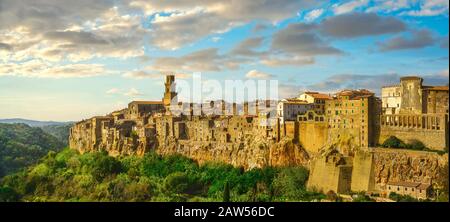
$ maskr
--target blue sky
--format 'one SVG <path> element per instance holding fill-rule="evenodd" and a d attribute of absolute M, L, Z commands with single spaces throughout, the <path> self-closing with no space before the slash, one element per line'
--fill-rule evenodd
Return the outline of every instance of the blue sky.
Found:
<path fill-rule="evenodd" d="M 346 88 L 365 88 L 378 92 L 382 85 L 396 83 L 401 75 L 419 75 L 424 77 L 427 84 L 448 85 L 448 31 L 449 21 L 447 0 L 369 0 L 347 1 L 282 0 L 274 1 L 261 0 L 247 1 L 221 0 L 185 1 L 101 0 L 59 1 L 43 0 L 29 1 L 1 0 L 0 5 L 0 118 L 12 118 L 17 117 L 44 120 L 78 120 L 95 115 L 102 115 L 125 106 L 130 100 L 161 100 L 163 89 L 163 77 L 165 73 L 175 73 L 178 78 L 189 78 L 193 72 L 202 72 L 202 79 L 277 79 L 279 83 L 279 95 L 283 97 L 294 96 L 303 90 L 333 92 Z"/>

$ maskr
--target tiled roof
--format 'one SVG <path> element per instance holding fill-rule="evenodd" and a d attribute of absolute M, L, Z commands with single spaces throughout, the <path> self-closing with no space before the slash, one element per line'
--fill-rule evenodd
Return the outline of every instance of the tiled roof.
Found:
<path fill-rule="evenodd" d="M 421 186 L 421 183 L 415 182 L 408 182 L 404 181 L 401 181 L 397 182 L 388 182 L 387 185 L 399 186 L 406 187 L 411 187 L 415 188 L 419 186 L 420 184 Z"/>
<path fill-rule="evenodd" d="M 444 91 L 449 91 L 449 86 L 424 86 L 424 88 L 423 86 L 424 90 L 429 90 Z"/>
<path fill-rule="evenodd" d="M 319 93 L 315 94 L 310 94 L 313 98 L 320 99 L 332 99 L 332 97 L 326 94 L 322 94 Z"/>

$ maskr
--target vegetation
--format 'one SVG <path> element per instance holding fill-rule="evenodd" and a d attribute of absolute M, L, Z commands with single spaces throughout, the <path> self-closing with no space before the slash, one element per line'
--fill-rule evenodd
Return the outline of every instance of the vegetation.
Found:
<path fill-rule="evenodd" d="M 167 156 L 163 157 L 152 152 L 148 153 L 144 157 L 131 156 L 115 158 L 109 156 L 104 152 L 80 154 L 70 149 L 65 149 L 58 153 L 51 151 L 36 165 L 20 172 L 6 176 L 0 181 L 0 200 L 7 201 L 228 201 L 307 201 L 325 198 L 325 195 L 313 192 L 306 191 L 305 184 L 308 177 L 308 171 L 302 167 L 295 167 L 254 169 L 247 171 L 224 164 L 218 163 L 207 163 L 201 166 L 192 160 L 179 155 Z"/>
<path fill-rule="evenodd" d="M 373 199 L 368 195 L 364 192 L 360 192 L 353 195 L 353 202 L 375 202 L 375 200 Z"/>
<path fill-rule="evenodd" d="M 389 199 L 391 199 L 397 202 L 418 202 L 418 200 L 417 199 L 413 197 L 408 195 L 404 195 L 398 194 L 394 192 L 391 192 L 389 195 Z"/>
<path fill-rule="evenodd" d="M 68 141 L 70 129 L 72 126 L 71 122 L 67 124 L 51 125 L 47 125 L 40 127 L 43 131 L 53 136 L 59 140 L 63 145 L 63 147 L 68 146 Z"/>
<path fill-rule="evenodd" d="M 40 128 L 31 127 L 25 124 L 4 124 L 0 123 L 0 177 L 19 170 L 35 163 L 42 157 L 46 155 L 50 151 L 56 151 L 60 150 L 64 147 L 63 143 L 53 136 L 46 133 Z"/>

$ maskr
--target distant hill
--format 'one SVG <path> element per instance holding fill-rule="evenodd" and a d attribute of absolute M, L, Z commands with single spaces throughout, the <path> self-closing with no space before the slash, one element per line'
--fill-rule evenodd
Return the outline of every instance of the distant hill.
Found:
<path fill-rule="evenodd" d="M 50 151 L 59 151 L 66 145 L 55 137 L 45 132 L 41 128 L 35 127 L 31 127 L 23 123 L 11 124 L 6 124 L 0 123 L 0 177 L 6 174 L 12 173 L 35 163 Z"/>
<path fill-rule="evenodd" d="M 47 121 L 43 121 L 31 120 L 19 118 L 14 118 L 10 119 L 0 119 L 0 123 L 12 124 L 17 123 L 21 123 L 26 124 L 32 127 L 40 127 L 52 125 L 65 125 L 74 123 L 72 122 L 65 122 Z"/>

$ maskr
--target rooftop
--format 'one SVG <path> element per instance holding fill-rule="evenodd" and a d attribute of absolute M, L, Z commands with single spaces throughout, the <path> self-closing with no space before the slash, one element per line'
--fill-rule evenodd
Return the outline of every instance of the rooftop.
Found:
<path fill-rule="evenodd" d="M 387 185 L 400 186 L 404 187 L 408 187 L 422 189 L 426 189 L 431 185 L 429 184 L 414 182 L 400 181 L 398 182 L 388 182 Z"/>
<path fill-rule="evenodd" d="M 134 101 L 130 102 L 130 104 L 163 104 L 163 102 L 161 101 Z"/>
<path fill-rule="evenodd" d="M 449 86 L 423 86 L 424 91 L 425 90 L 440 91 L 449 91 Z"/>

